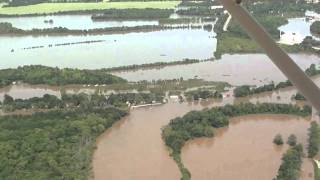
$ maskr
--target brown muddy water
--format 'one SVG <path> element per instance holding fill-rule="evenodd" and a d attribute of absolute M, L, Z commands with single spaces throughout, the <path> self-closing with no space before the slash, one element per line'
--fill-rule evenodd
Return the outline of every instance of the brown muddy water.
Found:
<path fill-rule="evenodd" d="M 232 180 L 236 179 L 241 180 L 257 179 L 262 180 L 271 180 L 277 175 L 277 171 L 281 163 L 281 158 L 288 148 L 287 145 L 280 147 L 273 144 L 273 138 L 279 132 L 283 137 L 285 141 L 290 134 L 296 134 L 299 143 L 307 146 L 307 130 L 310 125 L 309 121 L 299 117 L 283 115 L 251 115 L 241 117 L 233 118 L 228 128 L 224 128 L 217 130 L 214 138 L 203 138 L 190 141 L 182 148 L 182 160 L 191 173 L 193 179 L 199 180 L 202 179 L 210 180 L 211 179 Z M 301 178 L 303 180 L 313 179 L 313 168 L 312 163 L 309 159 L 304 159 Z"/>
<path fill-rule="evenodd" d="M 148 69 L 135 71 L 119 72 L 113 73 L 113 74 L 124 78 L 130 81 L 150 80 L 169 79 L 174 79 L 182 77 L 185 79 L 196 78 L 212 81 L 222 81 L 227 82 L 233 85 L 242 85 L 246 84 L 251 85 L 261 85 L 269 83 L 272 81 L 277 82 L 283 81 L 287 79 L 265 54 L 244 54 L 242 55 L 236 54 L 234 55 L 224 55 L 221 60 L 209 61 L 193 64 L 174 66 L 170 66 L 159 69 Z M 290 55 L 297 64 L 303 69 L 308 68 L 312 63 L 316 64 L 320 64 L 320 57 L 315 55 L 297 54 L 292 54 Z"/>
<path fill-rule="evenodd" d="M 214 138 L 208 139 L 201 139 L 189 142 L 183 149 L 182 154 L 183 160 L 192 173 L 193 179 L 213 179 L 213 174 L 218 173 L 219 177 L 232 179 L 242 177 L 248 180 L 248 175 L 252 174 L 253 179 L 260 177 L 263 179 L 272 179 L 275 175 L 280 164 L 282 154 L 286 149 L 286 145 L 282 148 L 278 149 L 272 144 L 272 140 L 276 133 L 282 133 L 285 139 L 289 134 L 294 133 L 298 138 L 299 142 L 306 144 L 307 130 L 309 126 L 309 121 L 292 116 L 274 115 L 270 116 L 262 115 L 235 118 L 232 122 L 229 128 L 219 130 Z M 180 173 L 175 163 L 171 158 L 167 149 L 161 137 L 161 128 L 165 125 L 169 123 L 170 119 L 183 115 L 192 110 L 200 110 L 206 107 L 220 106 L 227 102 L 215 101 L 202 101 L 204 102 L 184 103 L 175 103 L 171 102 L 167 104 L 159 106 L 142 108 L 132 110 L 129 116 L 120 121 L 98 138 L 97 143 L 97 149 L 94 154 L 93 161 L 93 165 L 94 179 L 99 180 L 107 179 L 114 180 L 144 180 L 157 179 L 175 180 L 180 179 Z M 304 179 L 308 179 L 309 175 L 312 176 L 313 167 L 311 162 L 306 160 L 303 166 L 303 175 Z M 248 163 L 247 168 L 240 168 L 232 173 L 233 169 L 237 169 L 240 163 Z M 222 169 L 225 164 L 227 171 L 223 172 Z M 246 151 L 246 156 L 241 155 Z M 234 163 L 237 167 L 232 166 Z"/>
<path fill-rule="evenodd" d="M 93 163 L 94 179 L 99 180 L 151 180 L 176 180 L 180 178 L 180 173 L 175 163 L 169 155 L 169 153 L 161 138 L 161 127 L 169 123 L 170 119 L 184 114 L 192 110 L 199 110 L 205 107 L 211 106 L 212 102 L 204 102 L 195 104 L 180 103 L 169 103 L 161 106 L 141 108 L 131 111 L 130 115 L 116 124 L 110 129 L 105 132 L 97 141 L 97 149 L 94 154 Z"/>

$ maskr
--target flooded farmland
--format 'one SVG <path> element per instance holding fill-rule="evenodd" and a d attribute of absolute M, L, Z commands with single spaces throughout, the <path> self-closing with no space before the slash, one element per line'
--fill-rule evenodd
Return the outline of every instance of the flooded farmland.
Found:
<path fill-rule="evenodd" d="M 159 62 L 166 62 L 182 60 L 186 58 L 195 59 L 207 59 L 212 57 L 216 47 L 216 41 L 213 37 L 213 32 L 209 32 L 201 29 L 192 29 L 188 30 L 180 29 L 174 30 L 167 30 L 151 32 L 147 32 L 123 34 L 82 36 L 52 36 L 48 37 L 44 36 L 36 37 L 29 36 L 21 37 L 0 37 L 0 52 L 3 60 L 0 65 L 0 69 L 9 68 L 15 68 L 24 65 L 40 65 L 64 68 L 95 69 L 107 68 L 121 66 Z M 67 46 L 57 46 L 57 44 L 85 42 L 83 41 L 99 41 L 95 43 L 77 44 Z M 23 49 L 30 47 L 41 47 L 39 48 Z"/>
<path fill-rule="evenodd" d="M 245 54 L 241 55 L 237 54 L 235 55 L 224 55 L 221 60 L 204 62 L 195 64 L 165 67 L 160 69 L 152 69 L 113 73 L 116 75 L 132 81 L 149 80 L 147 81 L 163 79 L 173 79 L 183 77 L 184 79 L 197 78 L 209 81 L 222 81 L 227 82 L 233 85 L 242 85 L 246 84 L 251 85 L 262 85 L 267 84 L 273 81 L 276 83 L 287 79 L 265 54 Z M 295 54 L 290 55 L 302 69 L 306 69 L 312 64 L 320 64 L 320 57 L 315 55 Z"/>

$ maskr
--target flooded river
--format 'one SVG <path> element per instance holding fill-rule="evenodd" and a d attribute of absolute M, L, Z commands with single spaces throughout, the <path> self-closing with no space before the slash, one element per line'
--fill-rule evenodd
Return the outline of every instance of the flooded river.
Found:
<path fill-rule="evenodd" d="M 246 84 L 253 85 L 261 85 L 269 83 L 272 81 L 277 82 L 283 81 L 287 79 L 265 54 L 245 54 L 243 55 L 224 55 L 221 60 L 215 61 L 210 61 L 194 64 L 174 66 L 170 66 L 159 69 L 140 70 L 136 71 L 121 72 L 113 73 L 116 75 L 132 81 L 167 79 L 174 79 L 182 77 L 185 79 L 196 78 L 212 81 L 224 81 L 234 85 L 242 85 Z M 312 63 L 319 64 L 320 62 L 320 57 L 315 55 L 297 54 L 292 54 L 291 56 L 298 65 L 303 69 L 308 68 Z"/>

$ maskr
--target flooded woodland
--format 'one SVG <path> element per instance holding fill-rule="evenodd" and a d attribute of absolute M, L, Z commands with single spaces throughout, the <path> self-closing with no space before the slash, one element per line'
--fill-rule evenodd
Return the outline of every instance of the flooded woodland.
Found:
<path fill-rule="evenodd" d="M 223 54 L 220 59 L 214 56 L 222 39 L 213 28 L 220 23 L 218 18 L 207 22 L 195 12 L 189 12 L 187 8 L 180 7 L 175 9 L 166 22 L 186 21 L 190 23 L 171 24 L 171 26 L 184 24 L 187 28 L 103 34 L 83 35 L 6 35 L 0 34 L 0 71 L 8 69 L 18 69 L 24 66 L 40 65 L 58 69 L 65 75 L 63 68 L 73 68 L 83 72 L 95 73 L 99 70 L 121 67 L 133 67 L 145 64 L 162 63 L 172 63 L 174 64 L 137 68 L 104 71 L 120 78 L 126 83 L 125 90 L 111 84 L 86 84 L 74 83 L 57 85 L 36 83 L 30 84 L 20 81 L 0 81 L 0 102 L 8 101 L 8 95 L 14 99 L 24 100 L 49 94 L 61 99 L 67 94 L 81 94 L 100 95 L 105 98 L 114 94 L 129 93 L 135 94 L 150 93 L 152 87 L 170 80 L 178 80 L 170 91 L 161 92 L 166 97 L 159 103 L 142 101 L 142 107 L 132 108 L 129 101 L 123 102 L 127 111 L 117 117 L 119 121 L 100 127 L 102 123 L 84 130 L 93 129 L 100 132 L 89 138 L 75 134 L 72 138 L 81 137 L 79 141 L 80 147 L 75 156 L 82 153 L 82 146 L 91 145 L 88 155 L 92 154 L 92 161 L 85 158 L 88 166 L 83 165 L 83 169 L 88 168 L 89 179 L 102 180 L 176 180 L 181 178 L 180 170 L 161 134 L 164 127 L 177 117 L 181 117 L 191 111 L 200 111 L 208 108 L 245 103 L 261 104 L 266 103 L 304 105 L 311 105 L 306 101 L 301 101 L 291 98 L 299 92 L 295 87 L 291 86 L 271 91 L 235 98 L 233 91 L 236 87 L 245 85 L 258 87 L 266 84 L 282 82 L 288 80 L 271 61 L 267 56 L 260 52 L 232 52 Z M 308 146 L 308 129 L 312 121 L 320 121 L 314 110 L 311 116 L 303 117 L 280 114 L 260 114 L 231 117 L 228 127 L 214 128 L 214 138 L 197 138 L 187 141 L 181 149 L 181 160 L 191 174 L 191 180 L 210 180 L 214 179 L 225 180 L 246 180 L 251 179 L 270 180 L 276 177 L 284 155 L 290 147 L 285 143 L 280 147 L 273 143 L 273 138 L 280 133 L 286 141 L 292 133 L 297 137 L 297 142 L 303 145 L 304 153 L 300 176 L 300 180 L 314 180 L 315 176 L 312 158 L 307 158 Z M 164 19 L 113 19 L 94 21 L 90 14 L 57 14 L 20 16 L 0 15 L 0 23 L 10 23 L 13 27 L 28 31 L 50 28 L 66 28 L 70 30 L 87 30 L 101 28 L 115 28 L 151 26 L 159 26 Z M 221 93 L 221 97 L 187 101 L 180 101 L 180 94 L 169 94 L 175 91 L 182 91 L 179 82 L 192 79 L 205 81 L 204 86 L 209 86 L 207 82 L 225 83 Z M 312 22 L 303 17 L 293 17 L 277 28 L 286 33 L 296 30 L 302 33 L 303 38 L 314 36 L 310 33 L 309 28 Z M 289 54 L 299 67 L 305 70 L 313 64 L 318 67 L 320 60 L 319 51 L 297 51 Z M 142 82 L 148 82 L 146 91 L 135 87 Z M 320 85 L 320 75 L 311 77 L 315 84 Z M 89 116 L 98 122 L 101 118 L 94 112 Z M 196 60 L 196 63 L 176 63 L 187 59 Z M 74 123 L 69 126 L 80 131 L 79 124 Z M 220 19 L 228 16 L 226 12 L 221 11 L 219 15 Z M 178 11 L 187 10 L 187 15 Z M 50 166 L 54 166 L 55 161 L 50 161 Z M 79 102 L 74 108 L 82 107 Z M 191 23 L 190 18 L 195 18 L 195 22 Z M 211 29 L 205 28 L 209 23 Z M 102 104 L 110 108 L 110 104 Z M 200 26 L 195 29 L 192 25 Z M 217 88 L 218 84 L 210 87 Z M 108 13 L 99 15 L 104 17 Z"/>

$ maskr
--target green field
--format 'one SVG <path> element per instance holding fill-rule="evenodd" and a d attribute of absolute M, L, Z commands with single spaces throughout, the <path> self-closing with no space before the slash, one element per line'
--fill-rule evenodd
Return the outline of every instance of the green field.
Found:
<path fill-rule="evenodd" d="M 0 14 L 7 15 L 15 15 L 38 14 L 47 14 L 61 12 L 73 11 L 92 10 L 115 9 L 122 9 L 135 8 L 140 9 L 149 8 L 172 9 L 180 3 L 180 1 L 160 1 L 138 2 L 108 2 L 104 2 L 96 3 L 45 3 L 33 5 L 16 7 L 12 7 L 0 8 Z"/>

